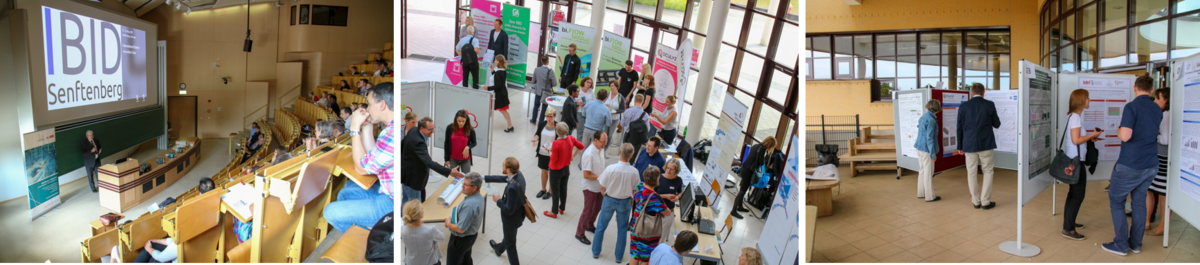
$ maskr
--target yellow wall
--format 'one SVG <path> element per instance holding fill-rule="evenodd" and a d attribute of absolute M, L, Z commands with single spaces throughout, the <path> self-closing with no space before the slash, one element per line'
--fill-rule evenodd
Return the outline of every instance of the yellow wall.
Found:
<path fill-rule="evenodd" d="M 806 33 L 856 32 L 917 29 L 931 29 L 1006 26 L 1010 28 L 1013 46 L 1010 53 L 1014 63 L 1010 63 L 1011 84 L 1018 84 L 1018 60 L 1023 59 L 1034 61 L 1039 60 L 1039 16 L 1040 4 L 1046 0 L 989 0 L 967 1 L 945 0 L 909 0 L 865 1 L 859 6 L 850 6 L 839 0 L 807 0 L 806 5 Z M 870 103 L 869 82 L 864 81 L 806 81 L 806 115 L 848 115 L 859 114 L 863 124 L 893 124 L 891 103 Z"/>
<path fill-rule="evenodd" d="M 316 85 L 331 85 L 331 77 L 340 72 L 349 73 L 348 65 L 363 62 L 371 52 L 382 52 L 386 42 L 393 42 L 394 14 L 393 7 L 396 3 L 392 1 L 372 0 L 306 0 L 301 2 L 281 1 L 280 14 L 278 22 L 281 29 L 279 36 L 281 40 L 278 53 L 279 59 L 284 59 L 286 53 L 299 52 L 320 52 L 319 65 L 310 65 L 306 67 L 317 69 L 319 84 L 305 83 L 304 94 Z M 303 25 L 290 26 L 290 6 L 301 4 L 347 6 L 350 14 L 346 27 Z M 393 70 L 397 69 L 395 65 L 391 65 Z"/>

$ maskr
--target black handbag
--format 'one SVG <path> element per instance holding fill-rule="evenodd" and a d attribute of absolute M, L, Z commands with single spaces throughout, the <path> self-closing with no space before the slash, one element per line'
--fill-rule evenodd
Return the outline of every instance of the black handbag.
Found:
<path fill-rule="evenodd" d="M 1080 165 L 1080 160 L 1078 155 L 1073 158 L 1068 157 L 1063 150 L 1062 146 L 1065 142 L 1065 135 L 1069 130 L 1064 126 L 1064 131 L 1060 140 L 1060 145 L 1052 161 L 1050 169 L 1050 175 L 1058 181 L 1068 184 L 1074 184 L 1078 183 L 1081 171 L 1084 170 Z"/>

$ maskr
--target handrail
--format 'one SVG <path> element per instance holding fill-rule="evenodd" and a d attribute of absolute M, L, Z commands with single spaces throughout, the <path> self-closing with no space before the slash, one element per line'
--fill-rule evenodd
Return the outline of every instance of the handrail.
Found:
<path fill-rule="evenodd" d="M 261 110 L 269 105 L 269 103 L 267 103 L 262 106 L 251 112 L 247 115 L 242 118 L 245 119 L 251 116 L 253 116 L 253 114 L 259 112 L 257 111 Z"/>

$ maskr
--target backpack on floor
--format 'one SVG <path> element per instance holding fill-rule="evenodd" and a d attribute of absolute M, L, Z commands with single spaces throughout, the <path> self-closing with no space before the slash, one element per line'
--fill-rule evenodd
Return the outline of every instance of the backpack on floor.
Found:
<path fill-rule="evenodd" d="M 371 263 L 394 263 L 394 223 L 393 213 L 389 213 L 383 217 L 371 228 L 367 238 L 367 250 L 365 254 L 365 259 Z"/>

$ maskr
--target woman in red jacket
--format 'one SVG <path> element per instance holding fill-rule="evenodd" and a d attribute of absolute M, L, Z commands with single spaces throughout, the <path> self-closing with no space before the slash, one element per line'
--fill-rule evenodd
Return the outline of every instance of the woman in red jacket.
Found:
<path fill-rule="evenodd" d="M 553 192 L 552 196 L 552 206 L 550 211 L 544 211 L 544 215 L 556 219 L 558 214 L 564 214 L 565 209 L 567 181 L 569 177 L 569 166 L 573 157 L 575 157 L 577 150 L 582 150 L 586 147 L 573 136 L 569 135 L 569 129 L 566 123 L 558 123 L 556 126 L 556 134 L 559 139 L 554 141 L 551 147 L 550 154 L 550 188 Z"/>

